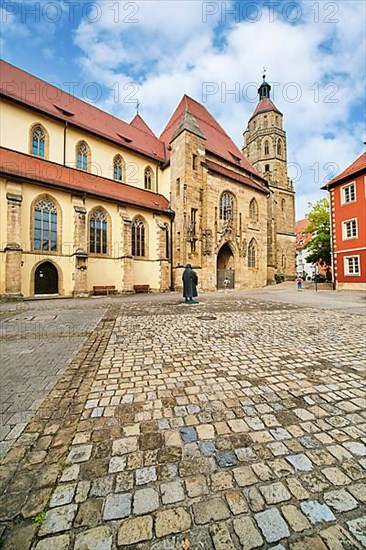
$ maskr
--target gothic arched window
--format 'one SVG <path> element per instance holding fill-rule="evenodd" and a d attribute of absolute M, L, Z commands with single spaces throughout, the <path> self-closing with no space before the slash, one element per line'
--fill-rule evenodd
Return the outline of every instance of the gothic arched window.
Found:
<path fill-rule="evenodd" d="M 36 203 L 34 210 L 34 216 L 33 245 L 34 250 L 53 252 L 57 252 L 57 209 L 54 203 L 47 199 L 43 199 Z"/>
<path fill-rule="evenodd" d="M 76 149 L 77 163 L 77 168 L 81 170 L 87 171 L 90 164 L 90 150 L 88 146 L 85 141 L 80 141 L 82 142 L 79 142 Z"/>
<path fill-rule="evenodd" d="M 89 224 L 89 252 L 92 254 L 107 254 L 107 247 L 108 225 L 107 217 L 105 213 L 101 208 L 97 208 L 90 213 Z"/>
<path fill-rule="evenodd" d="M 257 201 L 253 198 L 250 203 L 249 208 L 249 213 L 250 221 L 252 222 L 256 222 L 258 219 L 258 206 Z"/>
<path fill-rule="evenodd" d="M 281 140 L 278 140 L 277 145 L 277 154 L 280 156 L 282 156 L 282 144 Z"/>
<path fill-rule="evenodd" d="M 132 256 L 137 257 L 145 257 L 146 232 L 146 228 L 144 220 L 142 218 L 138 218 L 133 221 L 132 226 L 132 245 L 131 250 Z"/>
<path fill-rule="evenodd" d="M 114 157 L 113 162 L 113 176 L 114 180 L 123 182 L 124 170 L 124 162 L 122 156 L 119 154 Z"/>
<path fill-rule="evenodd" d="M 152 171 L 150 167 L 148 167 L 145 169 L 144 176 L 144 185 L 145 189 L 150 190 L 152 190 L 153 184 L 153 175 Z"/>
<path fill-rule="evenodd" d="M 44 129 L 41 125 L 37 125 L 32 128 L 31 143 L 31 154 L 36 155 L 40 157 L 45 157 L 46 134 Z"/>
<path fill-rule="evenodd" d="M 284 198 L 282 198 L 281 201 L 281 210 L 284 211 L 285 209 L 285 204 L 286 202 Z"/>
<path fill-rule="evenodd" d="M 233 197 L 230 193 L 226 192 L 221 195 L 220 202 L 220 220 L 223 221 L 233 220 L 234 212 L 234 201 Z"/>
<path fill-rule="evenodd" d="M 250 242 L 248 246 L 248 267 L 251 268 L 255 268 L 256 266 L 256 242 L 254 238 L 250 241 Z"/>
<path fill-rule="evenodd" d="M 264 143 L 264 153 L 265 155 L 269 155 L 269 142 L 267 139 Z"/>

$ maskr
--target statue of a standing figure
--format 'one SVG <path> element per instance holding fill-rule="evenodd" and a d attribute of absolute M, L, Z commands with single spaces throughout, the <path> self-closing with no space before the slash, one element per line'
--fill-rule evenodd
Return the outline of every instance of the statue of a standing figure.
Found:
<path fill-rule="evenodd" d="M 197 291 L 198 277 L 196 273 L 192 268 L 191 264 L 187 264 L 182 276 L 183 284 L 183 297 L 185 298 L 185 302 L 192 303 L 196 303 L 193 298 L 198 296 Z"/>

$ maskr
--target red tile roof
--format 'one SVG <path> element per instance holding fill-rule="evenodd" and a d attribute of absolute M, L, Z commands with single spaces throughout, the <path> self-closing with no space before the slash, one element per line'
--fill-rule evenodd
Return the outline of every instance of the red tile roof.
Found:
<path fill-rule="evenodd" d="M 261 177 L 254 167 L 250 163 L 219 124 L 203 105 L 186 95 L 184 95 L 162 133 L 160 137 L 168 147 L 174 133 L 187 109 L 194 117 L 198 125 L 206 139 L 205 144 L 206 150 L 231 163 L 242 168 L 255 175 Z"/>
<path fill-rule="evenodd" d="M 337 183 L 346 179 L 350 179 L 359 172 L 366 171 L 366 152 L 360 155 L 357 159 L 342 172 L 337 176 L 331 180 L 325 185 L 321 189 L 327 189 L 333 186 Z"/>
<path fill-rule="evenodd" d="M 262 98 L 258 103 L 250 119 L 248 120 L 250 120 L 259 113 L 264 112 L 270 111 L 274 111 L 279 113 L 282 114 L 277 108 L 274 104 L 270 98 Z"/>
<path fill-rule="evenodd" d="M 155 138 L 155 139 L 159 139 L 157 137 L 150 128 L 144 120 L 139 114 L 136 114 L 132 120 L 131 119 L 130 125 L 144 132 L 149 134 Z"/>
<path fill-rule="evenodd" d="M 298 249 L 302 249 L 306 247 L 312 236 L 310 233 L 305 233 L 305 231 L 310 224 L 310 221 L 306 218 L 296 222 L 295 226 L 296 240 L 296 248 Z"/>
<path fill-rule="evenodd" d="M 164 162 L 164 145 L 150 130 L 141 118 L 133 124 L 129 124 L 99 109 L 24 71 L 4 61 L 0 61 L 0 90 L 2 94 L 10 99 L 16 100 L 28 107 L 32 107 L 77 127 L 89 131 L 98 136 L 111 140 L 121 147 L 130 149 Z"/>
<path fill-rule="evenodd" d="M 108 179 L 75 169 L 0 147 L 0 174 L 7 176 L 16 176 L 37 183 L 43 183 L 69 191 L 86 193 L 101 198 L 157 211 L 169 212 L 169 201 L 161 195 Z"/>
<path fill-rule="evenodd" d="M 221 175 L 225 177 L 241 183 L 245 185 L 253 188 L 263 193 L 268 194 L 270 193 L 270 191 L 249 179 L 249 178 L 242 175 L 218 164 L 209 160 L 206 160 L 205 165 L 207 166 L 208 170 L 217 174 Z"/>

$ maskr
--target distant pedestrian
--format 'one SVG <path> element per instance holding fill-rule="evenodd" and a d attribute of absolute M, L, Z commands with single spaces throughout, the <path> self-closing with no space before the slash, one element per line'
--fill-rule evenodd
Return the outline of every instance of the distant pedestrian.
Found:
<path fill-rule="evenodd" d="M 301 291 L 302 289 L 303 280 L 302 277 L 298 276 L 296 280 L 297 284 L 297 287 L 298 291 Z"/>

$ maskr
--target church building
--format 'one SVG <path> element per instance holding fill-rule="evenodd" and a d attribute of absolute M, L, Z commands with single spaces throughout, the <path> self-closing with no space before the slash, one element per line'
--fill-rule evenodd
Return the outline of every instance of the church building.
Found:
<path fill-rule="evenodd" d="M 242 152 L 202 104 L 185 95 L 182 99 L 159 137 L 155 135 L 139 114 L 127 123 L 5 62 L 1 62 L 0 233 L 1 237 L 0 294 L 4 299 L 50 296 L 87 296 L 97 293 L 103 286 L 116 293 L 134 292 L 142 289 L 161 292 L 182 288 L 181 276 L 186 264 L 190 263 L 198 274 L 200 291 L 222 289 L 225 278 L 233 289 L 262 287 L 273 282 L 278 272 L 289 278 L 295 274 L 294 192 L 287 174 L 285 133 L 282 128 L 282 115 L 270 100 L 270 85 L 264 82 L 259 89 L 259 102 L 244 134 L 245 142 Z"/>

